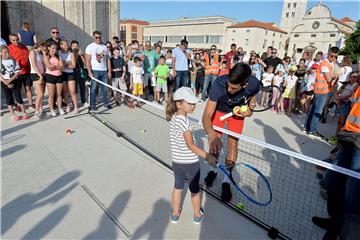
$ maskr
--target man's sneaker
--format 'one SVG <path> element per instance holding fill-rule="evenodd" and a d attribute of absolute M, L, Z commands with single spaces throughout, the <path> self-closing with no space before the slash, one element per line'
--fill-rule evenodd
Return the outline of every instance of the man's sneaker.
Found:
<path fill-rule="evenodd" d="M 57 115 L 58 114 L 54 111 L 50 111 L 50 113 L 52 117 L 56 117 Z"/>
<path fill-rule="evenodd" d="M 207 173 L 209 174 L 205 177 L 204 182 L 206 187 L 208 188 L 212 187 L 213 183 L 217 176 L 217 173 L 213 172 L 215 171 L 211 171 Z"/>
<path fill-rule="evenodd" d="M 29 105 L 28 109 L 34 111 L 35 111 L 35 107 L 33 103 L 32 105 Z"/>
<path fill-rule="evenodd" d="M 337 140 L 336 136 L 333 136 L 328 139 L 328 143 L 332 145 L 336 145 L 337 144 Z"/>
<path fill-rule="evenodd" d="M 328 230 L 332 227 L 332 224 L 333 222 L 331 218 L 322 218 L 314 216 L 313 218 L 312 216 L 312 222 L 319 227 L 323 229 Z"/>
<path fill-rule="evenodd" d="M 204 212 L 202 207 L 200 210 L 200 215 L 201 213 L 200 217 L 195 217 L 194 215 L 193 223 L 196 224 L 200 224 L 202 221 L 204 217 Z"/>
<path fill-rule="evenodd" d="M 42 113 L 38 111 L 36 112 L 35 112 L 34 116 L 36 116 L 34 117 L 38 119 L 42 118 Z"/>
<path fill-rule="evenodd" d="M 223 184 L 222 182 L 222 188 L 221 199 L 225 202 L 230 202 L 232 197 L 231 189 L 230 187 L 230 183 L 228 183 L 224 182 Z"/>
<path fill-rule="evenodd" d="M 308 136 L 311 138 L 316 139 L 322 139 L 323 137 L 323 136 L 316 132 L 308 132 Z"/>

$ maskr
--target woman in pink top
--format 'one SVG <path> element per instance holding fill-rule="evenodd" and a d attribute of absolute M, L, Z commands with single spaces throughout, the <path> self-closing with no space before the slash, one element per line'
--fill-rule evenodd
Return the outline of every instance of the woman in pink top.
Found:
<path fill-rule="evenodd" d="M 45 90 L 45 84 L 44 79 L 45 67 L 43 59 L 43 54 L 46 50 L 47 45 L 45 41 L 43 41 L 34 45 L 34 47 L 30 50 L 29 55 L 29 59 L 31 67 L 30 76 L 31 79 L 35 87 L 36 94 L 35 107 L 35 117 L 40 118 L 42 115 L 42 106 Z"/>
<path fill-rule="evenodd" d="M 64 69 L 63 61 L 61 61 L 57 53 L 57 43 L 51 43 L 47 50 L 48 50 L 44 57 L 44 61 L 46 68 L 45 74 L 46 84 L 48 92 L 48 98 L 51 114 L 54 118 L 57 114 L 54 110 L 54 101 L 55 93 L 57 96 L 57 104 L 60 115 L 66 114 L 65 113 L 62 108 L 62 97 L 63 85 L 62 72 L 60 71 Z"/>

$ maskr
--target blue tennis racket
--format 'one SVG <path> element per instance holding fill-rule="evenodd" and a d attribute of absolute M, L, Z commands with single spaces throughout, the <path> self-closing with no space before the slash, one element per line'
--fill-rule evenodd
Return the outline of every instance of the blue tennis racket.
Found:
<path fill-rule="evenodd" d="M 231 166 L 226 166 L 223 164 L 218 163 L 217 167 L 228 177 L 235 188 L 243 197 L 254 204 L 261 206 L 266 206 L 270 204 L 272 200 L 272 192 L 270 184 L 266 177 L 257 169 L 249 164 L 243 163 L 238 163 Z"/>

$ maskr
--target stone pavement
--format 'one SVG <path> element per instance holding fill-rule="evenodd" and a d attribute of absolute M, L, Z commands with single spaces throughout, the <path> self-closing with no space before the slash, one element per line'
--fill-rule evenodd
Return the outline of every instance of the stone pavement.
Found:
<path fill-rule="evenodd" d="M 5 114 L 1 119 L 1 140 L 2 144 L 1 155 L 2 188 L 1 205 L 1 238 L 6 239 L 117 239 L 126 239 L 127 237 L 84 190 L 82 186 L 86 186 L 132 236 L 133 239 L 266 239 L 266 231 L 204 194 L 205 218 L 201 225 L 192 224 L 192 208 L 190 204 L 189 194 L 186 193 L 183 213 L 178 224 L 172 224 L 168 222 L 171 199 L 171 193 L 173 182 L 172 172 L 124 140 L 118 137 L 99 122 L 87 115 L 64 120 L 62 116 L 40 120 L 32 119 L 15 123 L 10 122 L 9 115 Z M 64 134 L 67 128 L 75 129 L 74 133 L 70 135 Z"/>

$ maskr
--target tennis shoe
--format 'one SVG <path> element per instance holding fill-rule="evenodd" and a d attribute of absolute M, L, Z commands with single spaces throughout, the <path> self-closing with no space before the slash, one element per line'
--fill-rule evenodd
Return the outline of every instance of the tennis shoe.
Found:
<path fill-rule="evenodd" d="M 173 209 L 171 209 L 170 214 L 170 221 L 175 224 L 178 223 L 180 215 L 176 216 L 177 215 L 173 215 Z M 181 214 L 181 209 L 179 210 L 180 212 Z"/>
<path fill-rule="evenodd" d="M 202 221 L 204 217 L 204 212 L 202 208 L 200 210 L 200 217 L 195 217 L 194 215 L 193 223 L 196 224 L 200 224 Z"/>
<path fill-rule="evenodd" d="M 333 222 L 331 218 L 322 218 L 314 216 L 313 218 L 312 216 L 312 222 L 317 226 L 323 229 L 328 230 L 331 228 Z"/>
<path fill-rule="evenodd" d="M 213 185 L 213 183 L 217 176 L 217 173 L 213 172 L 215 171 L 211 171 L 207 173 L 209 174 L 205 177 L 204 181 L 205 185 L 207 188 L 211 188 Z"/>
<path fill-rule="evenodd" d="M 226 182 L 225 182 L 223 183 L 222 184 L 222 188 L 221 199 L 225 202 L 230 202 L 232 198 L 231 187 L 230 189 L 230 184 Z"/>

